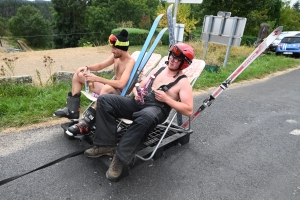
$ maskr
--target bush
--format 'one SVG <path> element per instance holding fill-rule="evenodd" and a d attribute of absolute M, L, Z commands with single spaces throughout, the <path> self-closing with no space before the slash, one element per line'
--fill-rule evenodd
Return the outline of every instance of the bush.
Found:
<path fill-rule="evenodd" d="M 251 36 L 245 36 L 245 34 L 242 38 L 241 44 L 239 45 L 244 46 L 242 45 L 247 46 L 253 46 L 255 41 L 257 40 L 257 37 Z"/>
<path fill-rule="evenodd" d="M 167 30 L 162 37 L 161 40 L 162 45 L 169 45 L 169 33 Z"/>

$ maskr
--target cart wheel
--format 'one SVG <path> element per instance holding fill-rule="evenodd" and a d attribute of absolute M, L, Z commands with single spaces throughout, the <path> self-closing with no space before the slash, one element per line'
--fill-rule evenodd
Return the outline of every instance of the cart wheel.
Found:
<path fill-rule="evenodd" d="M 181 137 L 178 141 L 181 145 L 185 145 L 185 144 L 189 143 L 190 138 L 190 134 L 186 134 L 185 136 Z"/>

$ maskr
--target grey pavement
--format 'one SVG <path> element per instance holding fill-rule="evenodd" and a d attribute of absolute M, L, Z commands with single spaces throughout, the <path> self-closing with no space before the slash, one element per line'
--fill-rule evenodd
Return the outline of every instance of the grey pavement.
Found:
<path fill-rule="evenodd" d="M 105 175 L 106 170 L 99 159 L 89 159 L 81 155 L 68 159 L 46 168 L 21 177 L 4 185 L 0 186 L 0 199 L 66 199 L 70 200 L 91 199 L 210 199 L 249 199 L 258 200 L 262 199 L 295 200 L 300 200 L 300 95 L 300 68 L 288 73 L 259 82 L 244 85 L 227 89 L 206 109 L 193 121 L 192 127 L 194 131 L 188 144 L 168 149 L 160 159 L 143 163 L 130 170 L 130 176 L 116 183 L 106 180 Z M 26 131 L 0 134 L 0 180 L 30 171 L 65 155 L 86 147 L 85 143 L 74 140 L 66 140 L 60 125 Z M 195 107 L 200 106 L 202 102 L 211 92 L 195 96 Z"/>

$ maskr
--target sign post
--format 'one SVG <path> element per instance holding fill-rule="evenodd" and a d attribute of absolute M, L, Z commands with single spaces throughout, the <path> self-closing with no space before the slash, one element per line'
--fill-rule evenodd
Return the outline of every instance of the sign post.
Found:
<path fill-rule="evenodd" d="M 174 13 L 173 18 L 173 27 L 174 25 L 173 29 L 175 32 L 179 32 L 179 30 L 177 30 L 176 19 L 178 7 L 178 4 L 181 3 L 198 4 L 200 4 L 204 1 L 202 0 L 168 0 L 165 2 L 171 3 L 175 3 Z M 175 42 L 176 44 L 179 40 L 180 42 L 179 38 L 179 34 L 177 34 L 177 37 L 175 34 Z M 179 24 L 181 25 L 178 25 L 178 29 L 179 28 L 183 25 Z"/>
<path fill-rule="evenodd" d="M 235 17 L 230 17 L 231 13 L 229 12 L 224 12 L 220 11 L 219 13 L 218 11 L 218 16 L 208 15 L 204 17 L 204 21 L 203 23 L 201 40 L 205 42 L 205 46 L 203 52 L 203 59 L 205 59 L 207 47 L 208 47 L 208 42 L 209 42 L 226 45 L 229 47 L 227 47 L 226 56 L 223 65 L 223 66 L 227 66 L 226 65 L 230 51 L 231 46 L 240 46 L 241 41 L 246 23 L 247 18 Z"/>

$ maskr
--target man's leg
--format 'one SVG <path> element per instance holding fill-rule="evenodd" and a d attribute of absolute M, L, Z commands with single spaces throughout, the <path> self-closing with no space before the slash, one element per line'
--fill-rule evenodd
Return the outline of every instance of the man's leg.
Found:
<path fill-rule="evenodd" d="M 124 163 L 129 165 L 133 161 L 134 155 L 138 150 L 139 146 L 143 143 L 152 130 L 160 123 L 166 120 L 167 116 L 162 110 L 162 109 L 156 106 L 150 106 L 152 107 L 147 107 L 137 112 L 133 113 L 133 117 L 134 121 L 129 127 L 125 134 L 122 137 L 117 147 L 116 152 L 108 170 L 106 173 L 106 177 L 110 180 L 115 181 L 121 175 Z"/>
<path fill-rule="evenodd" d="M 97 102 L 95 102 L 94 107 L 89 107 L 85 113 L 82 119 L 80 119 L 78 123 L 71 126 L 70 126 L 66 132 L 68 135 L 72 136 L 80 134 L 83 135 L 89 133 L 95 124 L 96 122 L 96 110 L 95 112 Z M 95 83 L 95 88 L 98 92 L 99 90 L 97 89 L 101 87 L 100 94 L 100 95 L 105 94 L 120 94 L 120 90 L 116 89 L 109 85 L 104 85 L 101 83 Z"/>
<path fill-rule="evenodd" d="M 98 157 L 104 155 L 109 151 L 109 154 L 117 145 L 117 125 L 116 118 L 124 118 L 131 119 L 134 111 L 138 110 L 138 104 L 133 99 L 114 94 L 105 94 L 98 97 L 97 101 L 96 116 L 96 129 L 94 137 L 94 143 L 95 147 L 92 148 L 85 151 L 85 155 L 88 157 Z"/>
<path fill-rule="evenodd" d="M 82 73 L 78 73 L 80 74 L 78 76 L 76 72 L 73 76 L 72 81 L 72 92 L 70 92 L 68 93 L 67 102 L 67 106 L 64 108 L 55 111 L 53 115 L 59 117 L 65 117 L 71 119 L 78 119 L 80 114 L 80 93 L 82 86 L 82 85 L 84 82 L 84 77 Z"/>
<path fill-rule="evenodd" d="M 154 106 L 148 106 L 137 112 L 133 113 L 133 123 L 129 126 L 127 130 L 122 137 L 119 143 L 116 153 L 124 163 L 129 164 L 133 161 L 133 157 L 136 152 L 141 144 L 145 141 L 147 137 L 154 129 L 157 125 L 165 121 L 168 116 L 160 107 Z"/>

